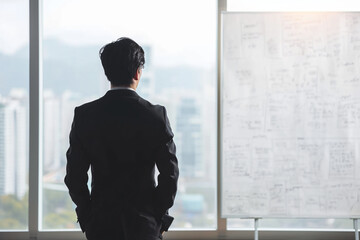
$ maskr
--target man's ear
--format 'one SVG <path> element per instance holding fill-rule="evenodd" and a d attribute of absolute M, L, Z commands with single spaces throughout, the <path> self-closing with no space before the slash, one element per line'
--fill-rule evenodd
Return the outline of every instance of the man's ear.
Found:
<path fill-rule="evenodd" d="M 141 76 L 142 72 L 142 68 L 139 67 L 136 72 L 134 76 L 134 80 L 139 80 Z"/>

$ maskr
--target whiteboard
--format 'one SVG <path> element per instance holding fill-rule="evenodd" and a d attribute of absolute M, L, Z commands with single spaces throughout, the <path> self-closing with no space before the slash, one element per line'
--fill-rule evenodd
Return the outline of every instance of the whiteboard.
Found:
<path fill-rule="evenodd" d="M 293 13 L 230 13 L 226 12 L 222 14 L 221 106 L 221 197 L 221 209 L 222 217 L 254 218 L 258 217 L 287 218 L 347 218 L 360 217 L 360 13 L 323 12 Z"/>

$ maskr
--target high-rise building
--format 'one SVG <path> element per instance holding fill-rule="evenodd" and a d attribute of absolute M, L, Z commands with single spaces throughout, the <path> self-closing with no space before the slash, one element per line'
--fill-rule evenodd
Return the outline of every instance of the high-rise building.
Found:
<path fill-rule="evenodd" d="M 44 132 L 43 139 L 43 168 L 45 172 L 53 171 L 54 170 L 59 169 L 61 164 L 60 153 L 60 102 L 53 92 L 49 90 L 44 91 L 43 116 L 44 117 L 43 124 L 43 134 Z"/>
<path fill-rule="evenodd" d="M 10 93 L 9 99 L 0 99 L 0 176 L 0 195 L 9 194 L 13 194 L 20 198 L 26 193 L 27 189 L 27 112 L 27 99 L 25 91 L 20 89 L 13 89 Z"/>
<path fill-rule="evenodd" d="M 5 193 L 5 184 L 6 186 L 5 177 L 5 131 L 5 112 L 6 104 L 4 100 L 2 99 L 0 99 L 0 193 L 1 195 Z"/>
<path fill-rule="evenodd" d="M 155 99 L 153 98 L 155 89 L 154 74 L 152 62 L 152 50 L 151 46 L 147 45 L 143 46 L 143 47 L 145 54 L 145 68 L 142 72 L 142 74 L 140 82 L 140 86 L 137 90 L 137 91 L 140 95 L 142 97 L 151 101 L 151 100 Z"/>
<path fill-rule="evenodd" d="M 61 165 L 65 170 L 66 158 L 66 152 L 69 146 L 69 134 L 71 129 L 71 125 L 73 121 L 75 107 L 81 105 L 83 102 L 79 95 L 79 94 L 70 91 L 66 91 L 62 93 L 61 100 L 61 112 L 60 116 L 61 126 L 61 131 L 60 135 L 61 139 L 61 152 L 60 156 L 61 160 Z M 106 82 L 105 79 L 104 82 Z"/>
<path fill-rule="evenodd" d="M 202 129 L 201 124 L 201 113 L 199 104 L 197 102 L 195 97 L 183 97 L 180 102 L 177 109 L 176 134 L 177 134 L 178 156 L 181 162 L 181 166 L 182 174 L 187 177 L 203 177 L 205 173 L 205 169 L 203 164 L 202 151 L 202 142 L 201 133 Z"/>

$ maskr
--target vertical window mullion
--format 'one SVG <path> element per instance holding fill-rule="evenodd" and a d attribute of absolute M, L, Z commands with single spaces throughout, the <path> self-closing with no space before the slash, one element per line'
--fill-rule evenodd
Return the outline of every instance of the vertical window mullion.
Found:
<path fill-rule="evenodd" d="M 222 236 L 226 234 L 226 230 L 227 228 L 226 223 L 226 219 L 221 218 L 221 163 L 221 139 L 222 141 L 221 134 L 221 76 L 221 44 L 222 46 L 221 39 L 222 35 L 221 22 L 221 15 L 222 11 L 227 11 L 227 0 L 218 0 L 217 3 L 217 231 L 219 236 Z"/>
<path fill-rule="evenodd" d="M 30 32 L 29 30 L 30 44 L 29 52 L 30 57 L 29 74 L 30 79 L 29 90 L 29 118 L 30 122 L 29 137 L 29 229 L 30 239 L 37 238 L 39 227 L 39 179 L 41 152 L 40 135 L 41 137 L 41 124 L 42 120 L 41 115 L 41 102 L 42 96 L 40 87 L 42 84 L 41 43 L 41 0 L 29 0 L 29 14 Z"/>

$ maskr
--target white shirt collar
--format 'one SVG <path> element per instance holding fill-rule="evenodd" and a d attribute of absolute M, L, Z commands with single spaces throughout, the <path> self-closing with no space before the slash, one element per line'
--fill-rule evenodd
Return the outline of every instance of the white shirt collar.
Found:
<path fill-rule="evenodd" d="M 109 90 L 129 90 L 136 91 L 132 88 L 128 87 L 113 87 Z"/>

